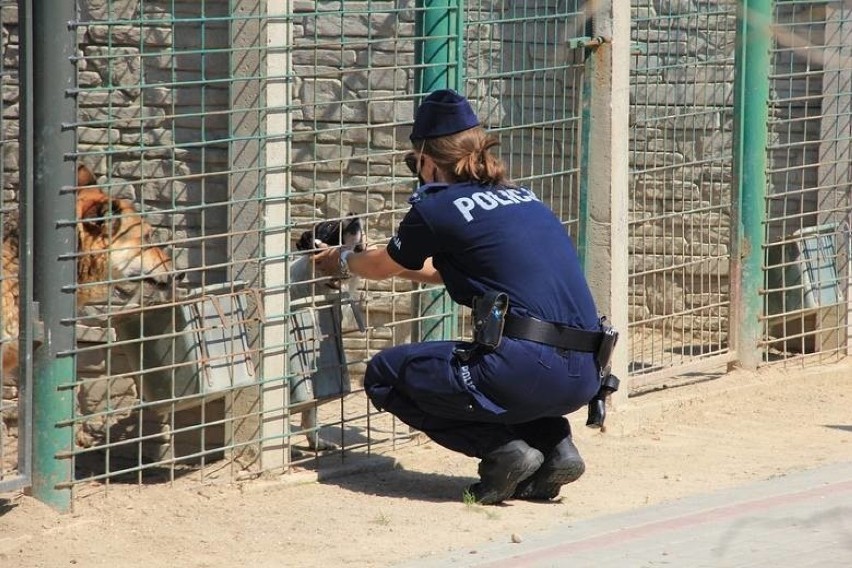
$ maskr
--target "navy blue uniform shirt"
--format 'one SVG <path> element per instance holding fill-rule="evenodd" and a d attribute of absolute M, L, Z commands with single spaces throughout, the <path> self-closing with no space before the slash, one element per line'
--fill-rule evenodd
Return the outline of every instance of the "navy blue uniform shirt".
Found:
<path fill-rule="evenodd" d="M 599 330 L 598 314 L 571 239 L 555 214 L 528 189 L 483 185 L 476 183 L 430 184 L 419 187 L 410 200 L 412 205 L 387 247 L 391 259 L 407 269 L 418 270 L 430 256 L 452 299 L 469 307 L 473 297 L 489 290 L 508 293 L 511 312 L 586 330 Z"/>

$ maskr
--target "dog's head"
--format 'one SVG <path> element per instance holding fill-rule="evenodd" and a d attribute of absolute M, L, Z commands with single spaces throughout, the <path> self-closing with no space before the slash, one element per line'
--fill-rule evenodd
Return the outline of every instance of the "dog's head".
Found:
<path fill-rule="evenodd" d="M 170 257 L 163 249 L 152 241 L 153 229 L 137 212 L 132 201 L 125 199 L 112 198 L 95 185 L 95 178 L 89 169 L 81 165 L 78 169 L 77 209 L 79 257 L 78 262 L 78 297 L 85 303 L 102 301 L 113 295 L 129 301 L 138 301 L 144 298 L 156 301 L 169 300 L 173 292 L 173 282 L 180 277 L 174 270 Z"/>
<path fill-rule="evenodd" d="M 364 251 L 363 236 L 363 227 L 360 219 L 350 212 L 345 219 L 325 221 L 317 223 L 309 230 L 303 232 L 296 244 L 297 250 L 306 252 L 311 251 L 316 252 L 320 244 L 323 243 L 331 247 L 340 246 L 348 248 L 356 252 Z M 341 287 L 341 280 L 330 275 L 331 279 L 327 282 L 327 286 L 337 289 Z"/>
<path fill-rule="evenodd" d="M 350 212 L 347 219 L 326 221 L 315 224 L 313 228 L 302 233 L 296 244 L 297 251 L 308 251 L 317 249 L 319 244 L 323 243 L 329 246 L 341 246 L 350 247 L 356 252 L 361 252 L 363 248 L 363 230 L 361 220 Z"/>

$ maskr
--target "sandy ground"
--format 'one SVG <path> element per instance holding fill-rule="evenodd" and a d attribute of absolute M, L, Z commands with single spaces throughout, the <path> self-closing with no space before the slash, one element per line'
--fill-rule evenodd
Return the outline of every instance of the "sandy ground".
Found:
<path fill-rule="evenodd" d="M 462 503 L 462 490 L 476 478 L 476 461 L 447 451 L 427 441 L 406 448 L 393 458 L 377 458 L 368 470 L 321 481 L 298 474 L 279 480 L 255 480 L 244 484 L 206 485 L 182 481 L 170 486 L 111 486 L 108 494 L 98 490 L 77 501 L 73 512 L 61 516 L 28 496 L 0 497 L 0 563 L 1 567 L 122 566 L 238 567 L 384 566 L 455 550 L 474 551 L 485 543 L 517 540 L 558 524 L 570 531 L 572 521 L 675 499 L 835 462 L 852 460 L 852 364 L 808 370 L 768 370 L 755 375 L 736 373 L 714 381 L 642 395 L 610 413 L 605 434 L 584 427 L 585 411 L 571 417 L 577 443 L 587 460 L 587 474 L 577 482 L 564 488 L 559 502 L 541 503 L 514 501 L 490 508 Z"/>

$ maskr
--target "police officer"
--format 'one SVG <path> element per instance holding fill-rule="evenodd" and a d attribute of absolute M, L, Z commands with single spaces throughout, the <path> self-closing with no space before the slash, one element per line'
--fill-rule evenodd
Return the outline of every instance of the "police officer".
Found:
<path fill-rule="evenodd" d="M 493 504 L 512 498 L 543 500 L 556 498 L 562 485 L 580 478 L 586 466 L 573 443 L 567 415 L 586 405 L 597 393 L 601 383 L 592 349 L 570 334 L 597 337 L 601 321 L 568 233 L 550 209 L 529 189 L 510 183 L 502 160 L 490 151 L 498 141 L 484 131 L 468 101 L 452 90 L 438 90 L 426 97 L 418 108 L 410 138 L 413 148 L 406 160 L 422 183 L 410 199 L 411 207 L 387 246 L 358 253 L 329 248 L 314 257 L 320 269 L 375 279 L 397 276 L 424 283 L 443 283 L 452 299 L 465 307 L 496 293 L 503 303 L 493 308 L 506 310 L 503 338 L 484 347 L 451 341 L 435 341 L 395 346 L 374 355 L 367 368 L 363 387 L 377 409 L 386 410 L 446 448 L 480 459 L 480 481 L 468 489 L 478 503 Z"/>

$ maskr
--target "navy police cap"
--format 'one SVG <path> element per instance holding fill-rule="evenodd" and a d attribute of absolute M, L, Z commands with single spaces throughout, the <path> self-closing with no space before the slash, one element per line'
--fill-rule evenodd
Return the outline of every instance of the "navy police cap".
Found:
<path fill-rule="evenodd" d="M 413 128 L 410 137 L 411 141 L 436 138 L 453 134 L 478 126 L 479 121 L 467 99 L 453 90 L 443 89 L 432 92 L 422 102 L 416 112 Z"/>

